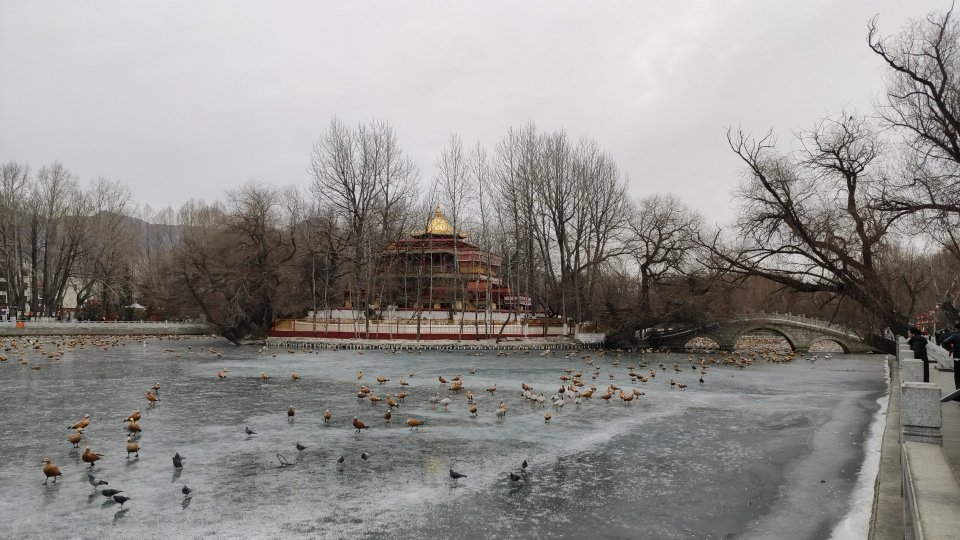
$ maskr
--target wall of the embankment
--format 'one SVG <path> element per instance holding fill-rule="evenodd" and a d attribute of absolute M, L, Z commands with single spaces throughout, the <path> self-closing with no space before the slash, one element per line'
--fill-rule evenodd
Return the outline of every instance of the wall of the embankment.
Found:
<path fill-rule="evenodd" d="M 197 335 L 212 334 L 212 329 L 204 324 L 182 323 L 144 322 L 39 322 L 27 321 L 18 326 L 13 322 L 6 322 L 0 323 L 0 336 L 9 336 L 72 335 L 115 335 L 119 336 L 138 335 Z"/>

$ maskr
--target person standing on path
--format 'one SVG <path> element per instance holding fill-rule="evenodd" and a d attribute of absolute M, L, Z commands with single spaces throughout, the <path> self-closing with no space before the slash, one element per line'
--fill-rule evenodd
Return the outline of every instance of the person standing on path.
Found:
<path fill-rule="evenodd" d="M 955 321 L 953 331 L 942 340 L 941 344 L 946 350 L 950 351 L 953 358 L 953 373 L 955 385 L 955 389 L 960 389 L 960 321 Z"/>
<path fill-rule="evenodd" d="M 923 382 L 930 382 L 929 368 L 929 364 L 927 352 L 927 340 L 922 334 L 920 329 L 916 327 L 912 327 L 908 330 L 909 334 L 909 338 L 907 342 L 914 354 L 914 359 L 919 359 L 923 361 Z"/>

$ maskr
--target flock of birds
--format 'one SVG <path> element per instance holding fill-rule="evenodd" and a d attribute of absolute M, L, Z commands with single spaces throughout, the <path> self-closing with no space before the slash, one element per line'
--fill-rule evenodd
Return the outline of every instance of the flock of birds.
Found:
<path fill-rule="evenodd" d="M 372 418 L 381 417 L 385 427 L 399 420 L 413 432 L 427 425 L 426 418 L 402 405 L 409 399 L 426 404 L 435 411 L 440 407 L 446 412 L 463 400 L 468 418 L 478 418 L 480 414 L 493 414 L 497 423 L 507 421 L 508 402 L 501 394 L 519 395 L 527 406 L 542 408 L 543 423 L 548 424 L 567 407 L 579 408 L 596 397 L 608 405 L 615 400 L 627 407 L 643 397 L 645 385 L 659 383 L 679 392 L 685 391 L 691 378 L 704 386 L 711 366 L 719 364 L 743 369 L 758 361 L 774 363 L 793 362 L 797 357 L 792 353 L 769 349 L 751 352 L 688 355 L 686 364 L 656 362 L 653 355 L 624 355 L 624 351 L 573 351 L 569 352 L 524 350 L 496 352 L 497 356 L 539 356 L 552 365 L 562 359 L 568 366 L 576 361 L 583 364 L 578 367 L 566 367 L 556 373 L 558 387 L 552 391 L 539 391 L 526 382 L 508 390 L 495 384 L 475 389 L 467 383 L 467 377 L 458 372 L 451 376 L 436 373 L 436 386 L 426 383 L 413 386 L 410 381 L 416 377 L 415 371 L 406 371 L 393 386 L 394 373 L 381 373 L 371 376 L 357 370 L 355 396 L 358 403 L 369 402 L 377 411 Z M 79 459 L 89 464 L 87 481 L 106 498 L 120 505 L 122 512 L 131 498 L 121 490 L 106 487 L 108 482 L 91 474 L 104 455 L 86 445 Z M 90 342 L 80 338 L 44 344 L 34 339 L 25 345 L 57 362 L 68 349 L 89 345 L 107 348 L 121 343 L 123 338 Z M 125 450 L 127 459 L 139 459 L 142 411 L 137 409 L 124 419 L 126 434 Z M 74 448 L 79 448 L 92 421 L 90 415 L 85 416 L 67 427 L 72 431 L 66 440 Z M 45 486 L 61 477 L 61 469 L 47 456 L 42 461 Z M 375 426 L 370 415 L 354 414 L 350 423 L 357 435 Z M 161 383 L 157 382 L 143 393 L 147 408 L 161 405 Z M 524 460 L 519 469 L 508 471 L 510 482 L 523 482 L 527 473 L 529 463 Z M 17 341 L 7 342 L 1 361 L 8 361 L 8 352 L 15 356 L 22 353 Z M 280 467 L 295 465 L 297 461 L 277 451 L 276 456 Z M 326 408 L 321 414 L 323 425 L 332 426 L 336 414 Z M 185 485 L 181 489 L 184 508 L 189 504 L 194 490 Z M 186 458 L 177 453 L 171 458 L 175 471 L 182 469 Z M 292 403 L 285 412 L 287 422 L 294 422 L 298 412 Z M 229 384 L 229 368 L 216 371 L 216 376 L 222 383 Z M 468 476 L 449 467 L 449 476 L 455 482 Z M 249 439 L 258 433 L 246 425 L 243 432 Z M 293 371 L 290 375 L 291 384 L 296 384 L 302 377 Z M 341 454 L 335 464 L 342 468 L 347 458 Z M 298 454 L 308 447 L 297 441 L 295 447 Z M 182 357 L 183 351 L 167 348 L 166 352 Z M 208 348 L 204 352 L 222 357 L 216 349 Z M 372 457 L 368 451 L 359 456 L 364 462 Z M 265 371 L 258 376 L 264 382 L 271 378 Z M 400 354 L 405 351 L 384 350 L 384 354 Z M 467 368 L 468 375 L 476 375 L 477 368 Z M 626 362 L 626 378 L 619 365 Z M 495 406 L 486 406 L 486 400 L 497 402 Z M 45 350 L 50 345 L 56 347 L 55 351 Z M 421 351 L 406 351 L 416 355 Z M 480 398 L 484 392 L 490 398 Z M 290 354 L 298 352 L 288 348 Z"/>
<path fill-rule="evenodd" d="M 56 363 L 63 359 L 65 354 L 73 350 L 94 349 L 107 350 L 133 342 L 142 342 L 146 345 L 145 336 L 126 337 L 122 336 L 99 337 L 93 336 L 77 336 L 51 340 L 32 338 L 11 339 L 3 342 L 3 351 L 0 355 L 0 363 L 7 363 L 13 358 L 17 365 L 27 366 L 36 372 L 44 368 L 44 363 Z M 142 410 L 137 409 L 124 419 L 126 435 L 124 448 L 128 460 L 132 456 L 139 460 Z M 121 490 L 113 488 L 103 488 L 108 482 L 88 472 L 87 479 L 91 486 L 107 499 L 105 504 L 119 504 L 122 512 L 127 510 L 125 504 L 132 499 Z M 65 440 L 78 450 L 92 421 L 88 413 L 66 428 L 72 431 Z M 47 456 L 40 461 L 45 479 L 43 485 L 55 484 L 63 476 L 60 467 Z M 89 464 L 88 470 L 92 471 L 105 454 L 93 450 L 91 446 L 85 446 L 79 457 L 82 462 Z M 146 401 L 152 406 L 160 402 L 160 383 L 156 383 L 145 392 Z M 181 490 L 185 497 L 190 497 L 192 490 L 185 485 Z M 182 468 L 181 457 L 178 453 L 174 458 L 174 465 Z M 157 339 L 185 339 L 172 336 L 165 336 Z"/>
<path fill-rule="evenodd" d="M 135 459 L 139 459 L 140 441 L 142 429 L 139 423 L 142 418 L 142 411 L 137 409 L 124 419 L 125 428 L 128 433 L 125 445 L 126 457 L 129 461 L 132 453 Z M 110 483 L 88 472 L 87 479 L 95 491 L 100 489 L 100 494 L 107 498 L 107 503 L 111 501 L 119 504 L 122 512 L 126 510 L 124 504 L 132 499 L 126 495 L 120 495 L 125 491 L 112 488 L 101 488 Z M 89 414 L 85 414 L 82 418 L 66 428 L 75 431 L 66 439 L 74 448 L 78 448 L 83 439 L 84 430 L 90 426 L 92 420 Z M 60 468 L 48 457 L 44 457 L 42 462 L 45 479 L 43 485 L 47 485 L 52 477 L 54 484 L 62 474 Z M 80 457 L 81 461 L 88 463 L 91 470 L 95 467 L 96 463 L 104 457 L 103 453 L 94 452 L 90 446 L 86 446 Z M 161 385 L 157 383 L 144 393 L 150 407 L 160 402 L 159 396 Z M 184 495 L 184 507 L 189 504 L 193 490 L 184 484 L 180 492 Z M 177 452 L 173 457 L 173 465 L 175 469 L 183 468 L 184 457 Z"/>

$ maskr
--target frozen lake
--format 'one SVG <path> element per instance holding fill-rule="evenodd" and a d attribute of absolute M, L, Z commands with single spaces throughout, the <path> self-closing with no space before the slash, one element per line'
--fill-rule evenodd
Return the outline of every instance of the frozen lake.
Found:
<path fill-rule="evenodd" d="M 81 538 L 149 536 L 161 538 L 255 537 L 380 538 L 826 538 L 851 510 L 871 503 L 854 497 L 869 427 L 886 387 L 882 355 L 843 355 L 776 365 L 758 360 L 748 367 L 712 365 L 701 387 L 687 354 L 597 355 L 587 358 L 514 353 L 502 358 L 493 353 L 437 352 L 386 354 L 382 351 L 320 351 L 315 353 L 233 346 L 217 340 L 121 341 L 112 346 L 63 347 L 61 360 L 45 356 L 58 347 L 25 348 L 23 339 L 0 366 L 0 483 L 6 494 L 0 501 L 5 538 Z M 582 371 L 586 387 L 595 382 L 600 389 L 579 407 L 569 399 L 559 411 L 549 404 L 568 368 Z M 85 445 L 104 455 L 92 471 L 131 498 L 123 512 L 87 484 L 88 467 L 79 457 Z M 409 381 L 408 396 L 387 425 L 382 417 L 387 405 L 356 398 L 361 383 L 382 398 L 400 391 L 399 379 Z M 135 408 L 143 411 L 140 459 L 125 458 L 126 419 Z M 615 396 L 608 404 L 598 398 L 610 383 L 646 392 L 627 406 Z M 92 420 L 79 450 L 71 449 L 67 427 L 88 413 Z M 542 407 L 521 397 L 521 382 L 546 395 L 553 419 L 545 425 Z M 645 385 L 630 383 L 627 367 L 644 362 L 658 374 Z M 45 487 L 41 461 L 46 455 L 62 469 L 62 479 Z M 450 379 L 461 372 L 465 390 L 458 395 L 439 385 L 438 375 Z M 143 393 L 159 381 L 161 403 L 150 407 Z M 479 417 L 470 417 L 465 389 L 477 394 Z M 447 410 L 427 402 L 436 393 L 453 398 Z M 508 477 L 526 459 L 530 466 L 519 482 Z M 350 424 L 355 415 L 371 426 L 358 435 Z M 403 425 L 410 416 L 426 421 L 417 432 Z M 171 459 L 176 451 L 187 458 L 183 468 L 175 471 Z M 503 421 L 495 413 L 499 398 L 509 407 Z M 669 387 L 670 377 L 689 386 L 684 392 Z M 296 464 L 280 468 L 277 451 Z M 468 477 L 455 481 L 448 476 L 450 467 Z M 180 493 L 184 484 L 196 490 L 189 500 Z M 285 414 L 291 404 L 298 411 L 292 423 Z M 334 415 L 328 426 L 321 416 L 326 408 Z M 227 378 L 219 380 L 217 370 L 229 369 Z M 41 370 L 16 362 L 21 357 Z M 495 396 L 483 390 L 497 384 Z M 379 386 L 377 375 L 391 379 Z M 298 454 L 297 441 L 308 447 Z"/>

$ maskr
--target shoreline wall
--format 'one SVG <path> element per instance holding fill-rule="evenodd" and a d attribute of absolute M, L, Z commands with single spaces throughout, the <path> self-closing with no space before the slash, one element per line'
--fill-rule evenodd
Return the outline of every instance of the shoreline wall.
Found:
<path fill-rule="evenodd" d="M 592 348 L 571 339 L 517 339 L 503 340 L 498 343 L 494 340 L 464 340 L 460 341 L 442 340 L 417 341 L 413 340 L 380 340 L 348 339 L 340 340 L 334 339 L 312 338 L 303 339 L 276 337 L 271 336 L 266 341 L 266 346 L 281 347 L 293 349 L 330 350 L 403 350 L 407 351 L 426 350 L 510 351 L 577 350 Z"/>
<path fill-rule="evenodd" d="M 80 335 L 114 336 L 149 335 L 153 336 L 168 335 L 198 335 L 213 334 L 213 329 L 205 324 L 183 323 L 121 322 L 40 322 L 26 321 L 22 327 L 18 327 L 12 322 L 6 322 L 0 323 L 0 336 L 6 337 L 35 336 Z"/>

